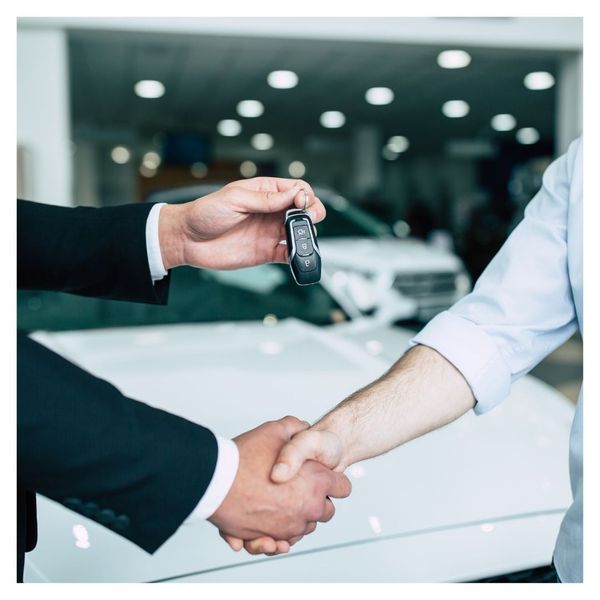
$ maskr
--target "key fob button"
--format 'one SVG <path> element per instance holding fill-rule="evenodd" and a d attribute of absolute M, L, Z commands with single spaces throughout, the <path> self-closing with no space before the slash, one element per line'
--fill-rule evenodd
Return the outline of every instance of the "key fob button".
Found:
<path fill-rule="evenodd" d="M 298 257 L 297 261 L 298 267 L 300 271 L 307 272 L 315 270 L 317 267 L 317 262 L 314 254 L 306 257 Z"/>
<path fill-rule="evenodd" d="M 294 236 L 296 240 L 302 238 L 308 238 L 310 237 L 309 233 L 309 229 L 306 223 L 300 223 L 299 225 L 295 225 L 293 226 L 294 232 Z"/>
<path fill-rule="evenodd" d="M 313 247 L 311 241 L 307 239 L 302 238 L 297 240 L 296 239 L 297 253 L 300 257 L 305 257 L 311 255 L 313 252 Z"/>

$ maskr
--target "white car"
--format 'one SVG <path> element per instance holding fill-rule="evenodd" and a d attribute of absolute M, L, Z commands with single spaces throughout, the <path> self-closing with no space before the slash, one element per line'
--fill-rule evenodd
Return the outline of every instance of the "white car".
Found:
<path fill-rule="evenodd" d="M 399 228 L 388 225 L 330 189 L 317 187 L 315 192 L 327 207 L 327 218 L 318 225 L 318 239 L 323 261 L 323 276 L 329 278 L 331 292 L 352 316 L 370 315 L 384 324 L 413 319 L 427 321 L 440 312 L 448 308 L 471 290 L 471 281 L 460 258 L 451 252 L 413 237 L 399 237 L 393 232 Z M 152 202 L 185 202 L 208 194 L 219 189 L 219 185 L 206 184 L 169 189 L 152 193 L 146 200 Z"/>
<path fill-rule="evenodd" d="M 25 581 L 86 582 L 180 581 L 185 582 L 399 582 L 474 581 L 501 576 L 525 580 L 545 580 L 560 522 L 571 500 L 568 478 L 568 437 L 574 408 L 560 393 L 531 376 L 514 383 L 510 397 L 498 408 L 479 418 L 470 413 L 447 427 L 427 435 L 378 458 L 353 465 L 346 471 L 354 484 L 351 497 L 338 501 L 335 518 L 302 540 L 289 554 L 276 557 L 257 557 L 231 551 L 208 521 L 182 527 L 152 556 L 114 532 L 44 497 L 38 497 L 39 539 L 36 549 L 26 557 Z M 19 326 L 37 330 L 32 337 L 91 372 L 114 383 L 128 395 L 209 427 L 221 434 L 232 437 L 267 420 L 290 414 L 313 421 L 348 394 L 381 374 L 402 354 L 412 333 L 367 319 L 351 320 L 323 285 L 296 287 L 286 266 L 269 265 L 222 273 L 184 268 L 173 271 L 169 307 L 149 306 L 46 293 L 19 292 Z"/>

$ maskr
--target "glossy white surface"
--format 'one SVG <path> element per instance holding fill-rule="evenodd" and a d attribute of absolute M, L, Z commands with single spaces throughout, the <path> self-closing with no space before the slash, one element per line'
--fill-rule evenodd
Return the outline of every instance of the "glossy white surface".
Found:
<path fill-rule="evenodd" d="M 450 271 L 459 271 L 462 267 L 462 263 L 457 256 L 441 250 L 414 238 L 409 239 L 343 238 L 319 238 L 319 245 L 322 252 L 323 261 L 336 265 L 344 265 L 348 268 L 364 272 L 377 272 L 383 269 L 389 269 L 396 273 L 412 273 Z"/>
<path fill-rule="evenodd" d="M 528 376 L 515 384 L 510 399 L 482 418 L 469 414 L 442 430 L 427 435 L 392 452 L 348 469 L 354 488 L 351 498 L 337 502 L 337 516 L 305 539 L 284 559 L 257 559 L 230 551 L 208 522 L 182 528 L 152 556 L 107 529 L 48 500 L 39 497 L 39 544 L 28 556 L 28 577 L 60 581 L 150 581 L 212 570 L 201 577 L 206 581 L 382 581 L 471 579 L 548 563 L 561 514 L 570 503 L 567 461 L 568 435 L 573 409 L 563 396 L 539 381 Z M 358 323 L 321 329 L 289 318 L 269 327 L 256 323 L 163 326 L 35 335 L 39 340 L 94 373 L 115 383 L 124 393 L 210 427 L 222 435 L 233 436 L 264 421 L 290 414 L 313 421 L 352 391 L 382 373 L 403 350 L 411 334 L 407 331 Z M 90 547 L 80 548 L 82 530 L 73 526 L 84 525 Z"/>

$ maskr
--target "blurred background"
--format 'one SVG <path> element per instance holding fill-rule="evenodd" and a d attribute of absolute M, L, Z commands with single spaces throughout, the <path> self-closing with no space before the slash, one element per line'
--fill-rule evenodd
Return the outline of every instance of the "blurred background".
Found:
<path fill-rule="evenodd" d="M 18 22 L 18 191 L 20 198 L 62 205 L 106 206 L 142 201 L 183 201 L 200 196 L 231 180 L 260 175 L 305 178 L 327 203 L 329 220 L 319 229 L 326 261 L 332 270 L 327 288 L 347 315 L 374 316 L 413 329 L 466 293 L 521 217 L 525 206 L 538 189 L 544 169 L 582 132 L 582 18 L 401 18 L 193 19 L 21 18 Z M 57 310 L 43 294 L 28 293 L 19 295 L 19 324 L 26 328 L 76 328 L 130 323 L 132 315 L 111 321 L 108 309 L 94 309 L 93 323 L 85 321 L 83 308 Z M 581 340 L 575 337 L 533 372 L 575 399 L 581 375 Z M 234 306 L 223 319 L 244 318 Z"/>

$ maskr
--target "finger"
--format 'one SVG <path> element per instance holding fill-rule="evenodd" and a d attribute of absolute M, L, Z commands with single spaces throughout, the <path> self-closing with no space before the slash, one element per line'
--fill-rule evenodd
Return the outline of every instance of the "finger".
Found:
<path fill-rule="evenodd" d="M 342 473 L 331 471 L 328 475 L 330 479 L 330 483 L 327 494 L 329 496 L 337 498 L 344 498 L 349 496 L 352 490 L 352 485 L 349 479 Z"/>
<path fill-rule="evenodd" d="M 243 548 L 244 544 L 243 540 L 225 533 L 219 531 L 219 535 L 224 539 L 231 548 L 233 550 L 236 552 L 240 551 Z"/>
<path fill-rule="evenodd" d="M 289 415 L 282 418 L 277 421 L 284 427 L 284 431 L 288 438 L 292 438 L 296 434 L 309 428 L 310 424 L 306 421 L 300 419 L 294 416 Z"/>
<path fill-rule="evenodd" d="M 275 213 L 280 212 L 294 205 L 295 199 L 297 195 L 301 195 L 298 187 L 291 187 L 283 191 L 258 191 L 250 190 L 240 187 L 235 187 L 234 197 L 242 211 L 248 213 Z"/>
<path fill-rule="evenodd" d="M 277 263 L 288 263 L 288 250 L 286 244 L 277 244 L 273 250 L 273 255 L 270 262 Z"/>
<path fill-rule="evenodd" d="M 255 555 L 260 554 L 264 554 L 275 553 L 277 550 L 277 543 L 274 539 L 267 536 L 263 536 L 255 539 L 244 542 L 244 547 L 248 553 Z"/>
<path fill-rule="evenodd" d="M 302 535 L 298 536 L 296 536 L 292 538 L 289 539 L 288 542 L 290 546 L 290 547 L 294 545 L 301 540 L 304 536 Z"/>
<path fill-rule="evenodd" d="M 276 554 L 288 553 L 291 547 L 291 542 L 289 541 L 283 540 L 279 540 L 276 542 L 277 546 L 277 550 Z"/>
<path fill-rule="evenodd" d="M 330 521 L 333 517 L 335 513 L 335 507 L 332 501 L 327 497 L 325 500 L 324 508 L 323 512 L 321 516 L 318 520 L 321 522 L 326 522 Z"/>
<path fill-rule="evenodd" d="M 271 479 L 277 483 L 285 482 L 291 479 L 300 469 L 305 460 L 315 460 L 330 468 L 335 468 L 340 461 L 341 450 L 338 437 L 327 431 L 306 430 L 301 432 L 295 436 L 281 450 L 271 473 Z"/>
<path fill-rule="evenodd" d="M 308 523 L 304 533 L 304 535 L 307 535 L 313 532 L 317 527 L 317 523 L 313 521 Z"/>

